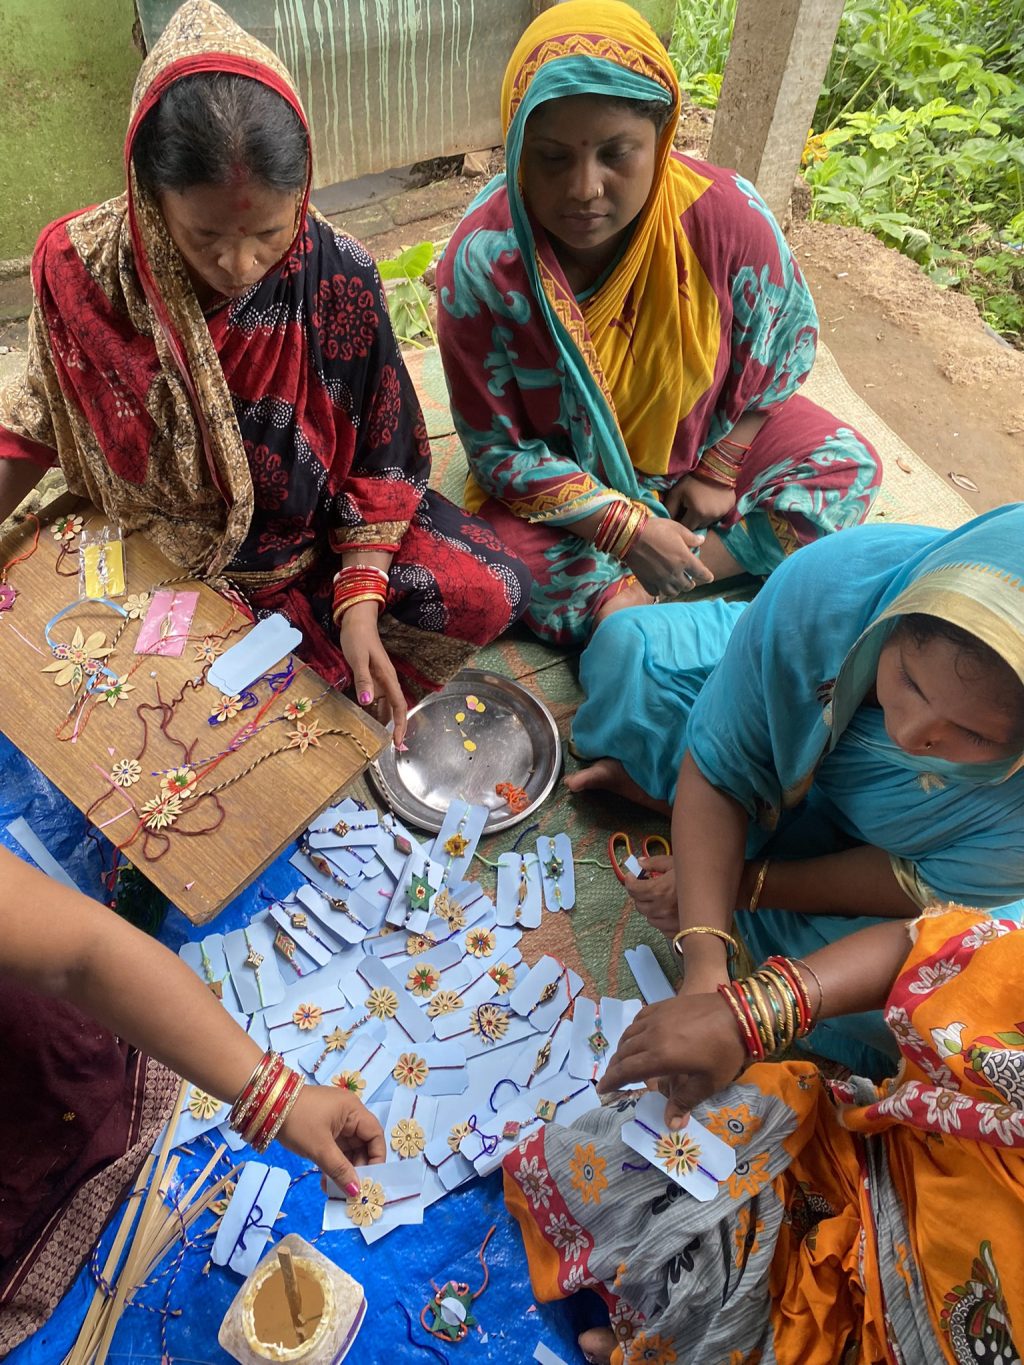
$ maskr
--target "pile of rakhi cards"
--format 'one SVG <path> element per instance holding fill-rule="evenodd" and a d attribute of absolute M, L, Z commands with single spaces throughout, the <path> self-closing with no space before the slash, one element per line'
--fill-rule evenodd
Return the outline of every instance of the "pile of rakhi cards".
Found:
<path fill-rule="evenodd" d="M 307 880 L 239 930 L 186 945 L 180 955 L 262 1047 L 278 1051 L 311 1082 L 338 1086 L 359 1095 L 383 1124 L 388 1144 L 387 1164 L 361 1169 L 358 1197 L 330 1188 L 324 1210 L 324 1230 L 357 1229 L 369 1244 L 397 1226 L 420 1223 L 428 1206 L 465 1182 L 494 1170 L 508 1152 L 540 1125 L 555 1120 L 565 1124 L 599 1104 L 595 1088 L 619 1039 L 641 1003 L 583 997 L 581 977 L 551 955 L 529 967 L 522 958 L 522 933 L 540 925 L 543 914 L 570 911 L 576 899 L 572 850 L 567 835 L 544 836 L 499 858 L 495 900 L 468 873 L 488 812 L 484 807 L 454 802 L 436 838 L 422 842 L 392 817 L 349 799 L 323 813 L 302 836 L 292 862 Z M 224 1123 L 227 1109 L 212 1098 L 193 1091 L 179 1126 L 179 1142 Z M 241 1139 L 222 1126 L 220 1135 L 237 1149 Z"/>

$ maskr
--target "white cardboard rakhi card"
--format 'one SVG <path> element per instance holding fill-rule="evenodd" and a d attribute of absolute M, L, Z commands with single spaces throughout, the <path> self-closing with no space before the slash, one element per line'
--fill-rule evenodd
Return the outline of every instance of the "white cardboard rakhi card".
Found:
<path fill-rule="evenodd" d="M 536 854 L 531 852 L 507 852 L 500 855 L 498 862 L 496 900 L 497 920 L 499 925 L 533 929 L 540 926 L 542 915 L 542 887 L 540 867 Z"/>
<path fill-rule="evenodd" d="M 215 1264 L 229 1267 L 245 1279 L 254 1270 L 272 1233 L 274 1223 L 291 1183 L 288 1171 L 251 1160 L 245 1164 L 219 1227 L 211 1253 L 211 1258 Z"/>
<path fill-rule="evenodd" d="M 306 980 L 299 980 L 287 988 L 284 998 L 278 1005 L 269 1008 L 260 1016 L 265 1036 L 265 1045 L 272 1050 L 285 1054 L 308 1048 L 311 1041 L 342 1025 L 343 1018 L 351 1014 L 351 1006 L 341 991 L 339 981 L 344 972 L 344 966 L 335 961 Z"/>
<path fill-rule="evenodd" d="M 300 851 L 306 854 L 313 866 L 322 873 L 340 882 L 348 889 L 353 889 L 367 879 L 385 870 L 384 865 L 371 849 L 355 847 L 351 848 L 317 848 L 310 844 L 308 835 L 300 839 Z"/>
<path fill-rule="evenodd" d="M 251 1014 L 280 1002 L 285 992 L 285 986 L 276 962 L 273 947 L 273 933 L 266 922 L 256 922 L 247 928 L 233 931 L 224 937 L 223 948 L 242 1013 Z"/>
<path fill-rule="evenodd" d="M 383 963 L 371 956 L 367 956 L 352 975 L 341 984 L 344 993 L 351 1003 L 372 1010 L 376 1007 L 372 1001 L 378 1001 L 389 1042 L 399 1049 L 425 1042 L 431 1037 L 433 1031 L 429 1020 L 413 1002 L 404 988 L 404 983 Z M 391 1013 L 391 995 L 398 1001 Z M 386 1001 L 388 1010 L 381 1008 Z M 386 993 L 383 997 L 373 992 Z"/>
<path fill-rule="evenodd" d="M 336 820 L 326 822 L 323 815 L 309 827 L 308 836 L 310 846 L 317 849 L 368 847 L 375 851 L 381 834 L 378 811 L 374 810 L 355 810 L 339 816 Z"/>
<path fill-rule="evenodd" d="M 460 1150 L 472 1162 L 479 1175 L 487 1175 L 498 1167 L 506 1154 L 542 1122 L 555 1120 L 564 1125 L 571 1124 L 574 1119 L 596 1107 L 598 1100 L 592 1086 L 575 1081 L 563 1072 L 552 1078 L 552 1087 L 541 1095 L 534 1089 L 498 1106 L 496 1113 L 478 1114 L 472 1132 L 460 1143 Z M 546 1101 L 549 1107 L 545 1109 L 546 1118 L 538 1116 L 538 1106 Z"/>
<path fill-rule="evenodd" d="M 429 1041 L 418 1046 L 415 1053 L 428 1065 L 428 1075 L 419 1088 L 423 1093 L 436 1097 L 444 1097 L 460 1095 L 466 1091 L 468 1084 L 467 1061 L 465 1052 L 457 1042 L 446 1042 Z"/>
<path fill-rule="evenodd" d="M 568 1020 L 558 1020 L 551 1035 L 539 1035 L 523 1048 L 523 1052 L 507 1070 L 509 1077 L 521 1087 L 534 1084 L 542 1084 L 566 1066 L 570 1049 L 570 1024 Z"/>
<path fill-rule="evenodd" d="M 237 695 L 272 669 L 300 645 L 303 635 L 281 614 L 275 613 L 258 621 L 239 642 L 228 649 L 211 665 L 207 678 L 209 685 L 229 696 Z"/>
<path fill-rule="evenodd" d="M 488 1000 L 494 999 L 500 1003 L 507 1001 L 508 994 L 526 971 L 518 947 L 505 945 L 505 950 L 499 958 L 496 953 L 490 958 L 482 960 L 466 956 L 459 965 L 447 974 L 442 985 L 457 988 L 465 1008 L 472 1009 Z M 509 934 L 517 931 L 498 931 Z"/>
<path fill-rule="evenodd" d="M 412 1089 L 399 1085 L 391 1099 L 386 1117 L 381 1121 L 388 1147 L 388 1160 L 420 1160 L 426 1146 L 434 1136 L 434 1127 L 438 1106 L 438 1100 L 424 1092 L 422 1088 Z"/>
<path fill-rule="evenodd" d="M 335 888 L 335 893 L 325 893 L 313 886 L 307 885 L 296 890 L 295 897 L 302 910 L 311 916 L 335 938 L 346 944 L 359 944 L 371 928 L 360 913 L 361 907 L 356 900 L 356 893 L 341 893 L 340 888 Z"/>
<path fill-rule="evenodd" d="M 656 1003 L 674 998 L 676 992 L 661 968 L 651 948 L 645 943 L 634 949 L 626 949 L 625 957 L 646 1004 Z"/>
<path fill-rule="evenodd" d="M 625 1030 L 631 1024 L 642 1007 L 642 1002 L 636 1000 L 624 1001 L 607 997 L 601 997 L 600 1010 L 588 997 L 580 996 L 575 1002 L 569 1053 L 569 1070 L 573 1076 L 597 1081 L 603 1076 Z M 622 1088 L 627 1089 L 643 1089 L 643 1083 L 638 1082 Z"/>
<path fill-rule="evenodd" d="M 446 886 L 454 886 L 462 882 L 468 872 L 480 838 L 489 815 L 489 810 L 482 806 L 469 804 L 461 800 L 455 800 L 450 805 L 438 834 L 431 849 L 430 857 L 444 868 L 443 881 Z"/>
<path fill-rule="evenodd" d="M 288 860 L 310 883 L 329 897 L 343 895 L 355 889 L 363 877 L 350 881 L 338 875 L 324 855 L 313 850 L 305 852 L 300 847 Z"/>
<path fill-rule="evenodd" d="M 395 878 L 400 876 L 411 853 L 422 847 L 420 841 L 413 836 L 407 828 L 399 823 L 391 813 L 384 813 L 380 818 L 380 834 L 376 847 L 377 855 Z"/>
<path fill-rule="evenodd" d="M 411 999 L 423 1009 L 438 989 L 455 989 L 464 976 L 464 961 L 458 945 L 450 943 L 442 947 L 430 949 L 421 955 L 412 957 L 405 953 L 402 958 L 391 963 L 396 976 L 405 971 L 405 988 Z"/>
<path fill-rule="evenodd" d="M 307 913 L 301 902 L 291 898 L 286 902 L 278 902 L 269 907 L 268 914 L 275 924 L 295 944 L 296 954 L 293 970 L 297 962 L 304 975 L 317 968 L 326 966 L 341 947 L 340 942 L 316 921 L 311 924 Z"/>
<path fill-rule="evenodd" d="M 431 860 L 422 849 L 414 849 L 407 859 L 398 880 L 397 886 L 385 917 L 387 922 L 420 934 L 426 929 L 436 897 L 442 882 L 443 868 Z"/>
<path fill-rule="evenodd" d="M 386 1042 L 367 1033 L 365 1028 L 360 1028 L 343 1053 L 332 1053 L 324 1063 L 317 1078 L 320 1084 L 333 1084 L 357 1094 L 364 1103 L 373 1099 L 390 1078 L 396 1059 Z"/>
<path fill-rule="evenodd" d="M 527 975 L 516 986 L 509 996 L 509 1003 L 517 1013 L 530 1020 L 535 1028 L 542 1032 L 550 1031 L 583 987 L 582 978 L 551 956 L 547 955 L 540 959 Z"/>
<path fill-rule="evenodd" d="M 425 1154 L 426 1161 L 431 1171 L 443 1188 L 444 1192 L 449 1192 L 476 1175 L 472 1163 L 462 1155 L 459 1145 L 462 1135 L 460 1121 L 453 1121 L 446 1129 L 439 1121 L 435 1121 L 435 1136 L 428 1145 Z"/>
<path fill-rule="evenodd" d="M 291 1064 L 300 1066 L 310 1078 L 320 1083 L 334 1070 L 347 1068 L 355 1042 L 365 1037 L 376 1043 L 385 1041 L 384 1023 L 375 1019 L 368 1020 L 355 1027 L 366 1011 L 349 1005 L 344 1013 L 330 1021 L 331 1027 L 321 1029 L 305 1048 L 290 1059 Z M 362 1046 L 358 1055 L 363 1056 Z"/>
<path fill-rule="evenodd" d="M 498 1051 L 535 1035 L 535 1030 L 529 1021 L 516 1015 L 508 1006 L 494 1001 L 488 1001 L 471 1009 L 464 1009 L 434 1020 L 434 1033 L 440 1041 L 458 1041 L 469 1058 Z"/>
<path fill-rule="evenodd" d="M 544 901 L 549 911 L 568 910 L 574 908 L 576 895 L 573 856 L 571 842 L 567 834 L 561 833 L 551 838 L 543 836 L 538 837 L 536 845 L 542 880 Z"/>
<path fill-rule="evenodd" d="M 238 1008 L 238 1001 L 224 951 L 222 934 L 210 934 L 200 941 L 183 944 L 178 955 L 229 1010 Z"/>
<path fill-rule="evenodd" d="M 660 1094 L 649 1092 L 637 1102 L 633 1119 L 622 1126 L 622 1141 L 702 1203 L 716 1198 L 721 1183 L 732 1174 L 736 1165 L 736 1151 L 691 1117 L 685 1128 L 671 1132 L 664 1123 L 665 1099 Z"/>
<path fill-rule="evenodd" d="M 397 1226 L 422 1224 L 423 1218 L 422 1188 L 425 1168 L 421 1161 L 399 1161 L 395 1159 L 383 1164 L 355 1168 L 355 1176 L 364 1191 L 364 1204 L 369 1200 L 380 1215 L 359 1226 L 349 1217 L 349 1197 L 331 1181 L 327 1182 L 327 1198 L 323 1220 L 323 1231 L 348 1230 L 358 1228 L 367 1244 L 372 1244 Z"/>

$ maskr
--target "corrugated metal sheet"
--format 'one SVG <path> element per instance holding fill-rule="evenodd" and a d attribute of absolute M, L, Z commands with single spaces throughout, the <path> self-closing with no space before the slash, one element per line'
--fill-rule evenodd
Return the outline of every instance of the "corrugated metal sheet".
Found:
<path fill-rule="evenodd" d="M 500 143 L 498 98 L 502 73 L 516 40 L 532 16 L 531 0 L 220 0 L 232 17 L 278 53 L 295 77 L 311 122 L 317 185 L 325 185 L 432 157 Z M 148 46 L 153 43 L 181 0 L 138 0 L 138 10 Z"/>

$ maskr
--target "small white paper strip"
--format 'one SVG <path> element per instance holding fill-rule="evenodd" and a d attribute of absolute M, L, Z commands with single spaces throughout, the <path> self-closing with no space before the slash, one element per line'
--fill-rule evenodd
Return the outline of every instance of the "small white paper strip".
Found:
<path fill-rule="evenodd" d="M 211 1253 L 211 1258 L 215 1264 L 229 1267 L 245 1279 L 254 1270 L 272 1233 L 274 1223 L 291 1183 L 288 1171 L 250 1160 L 244 1167 L 221 1223 Z"/>
<path fill-rule="evenodd" d="M 535 853 L 521 853 L 507 852 L 500 855 L 498 862 L 496 903 L 498 924 L 505 926 L 517 926 L 523 928 L 539 928 L 542 916 L 542 888 L 540 866 Z"/>
<path fill-rule="evenodd" d="M 372 1244 L 398 1226 L 422 1224 L 423 1218 L 422 1188 L 425 1168 L 421 1161 L 399 1161 L 395 1159 L 382 1164 L 354 1168 L 357 1182 L 367 1179 L 378 1183 L 383 1190 L 385 1201 L 402 1201 L 391 1203 L 385 1202 L 381 1218 L 367 1227 L 358 1228 L 367 1244 Z M 327 1181 L 328 1197 L 324 1212 L 323 1231 L 351 1230 L 356 1228 L 347 1215 L 347 1196 L 333 1182 Z"/>
<path fill-rule="evenodd" d="M 431 850 L 430 857 L 444 867 L 444 884 L 452 887 L 461 882 L 468 872 L 478 843 L 489 815 L 489 810 L 482 806 L 470 805 L 464 801 L 456 800 L 451 803 Z M 468 842 L 462 855 L 454 857 L 445 849 L 445 842 L 457 833 Z"/>
<path fill-rule="evenodd" d="M 601 997 L 600 1012 L 589 998 L 581 996 L 577 1000 L 574 1008 L 569 1055 L 569 1069 L 572 1075 L 582 1079 L 601 1080 L 625 1030 L 631 1024 L 643 1005 L 639 1000 L 623 1001 L 607 997 Z M 589 1040 L 599 1027 L 607 1042 L 607 1048 L 595 1055 Z M 643 1082 L 638 1082 L 622 1088 L 627 1089 L 643 1089 Z"/>
<path fill-rule="evenodd" d="M 646 944 L 641 944 L 636 949 L 625 949 L 625 957 L 640 991 L 646 1003 L 650 1004 L 672 999 L 676 993 L 657 960 L 651 948 Z"/>
<path fill-rule="evenodd" d="M 623 1125 L 621 1135 L 624 1142 L 677 1184 L 703 1203 L 714 1199 L 719 1192 L 720 1183 L 735 1171 L 736 1151 L 692 1117 L 683 1129 L 671 1134 L 664 1124 L 665 1100 L 660 1094 L 649 1092 L 637 1102 L 633 1119 Z M 680 1157 L 674 1162 L 670 1150 L 658 1151 L 659 1138 L 680 1143 Z"/>
<path fill-rule="evenodd" d="M 62 866 L 51 854 L 23 817 L 17 817 L 6 826 L 7 831 L 18 843 L 40 870 L 58 882 L 77 892 L 79 888 Z"/>
<path fill-rule="evenodd" d="M 576 895 L 573 856 L 571 842 L 567 833 L 561 833 L 551 838 L 543 836 L 538 837 L 536 846 L 543 884 L 544 901 L 549 911 L 555 912 L 574 908 Z M 562 863 L 562 873 L 557 877 L 552 877 L 548 870 L 553 858 Z"/>
<path fill-rule="evenodd" d="M 228 696 L 237 695 L 266 673 L 298 647 L 302 640 L 302 633 L 290 624 L 282 615 L 276 613 L 259 621 L 240 642 L 231 647 L 212 664 L 207 677 L 209 684 Z"/>

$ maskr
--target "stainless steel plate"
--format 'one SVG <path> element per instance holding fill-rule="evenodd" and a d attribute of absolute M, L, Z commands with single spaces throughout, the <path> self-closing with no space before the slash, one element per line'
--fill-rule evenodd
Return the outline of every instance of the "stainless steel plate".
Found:
<path fill-rule="evenodd" d="M 484 832 L 498 832 L 530 817 L 551 791 L 561 770 L 562 752 L 555 720 L 545 705 L 515 680 L 483 671 L 465 669 L 441 691 L 424 699 L 410 711 L 405 754 L 390 747 L 369 769 L 370 782 L 379 796 L 406 824 L 437 833 L 451 802 L 459 798 L 491 809 Z M 514 814 L 495 792 L 496 784 L 507 781 L 525 789 L 531 801 L 525 811 Z M 467 705 L 467 697 L 476 697 L 485 709 L 478 711 Z M 464 745 L 467 740 L 476 746 L 471 754 Z"/>

